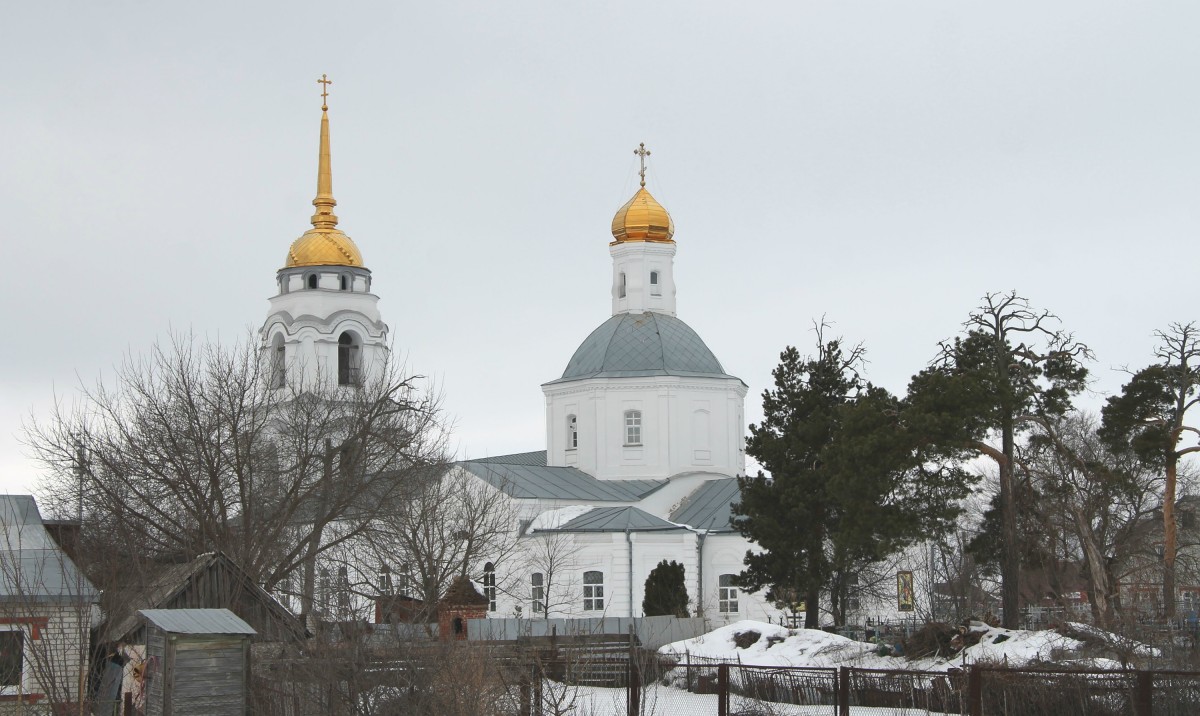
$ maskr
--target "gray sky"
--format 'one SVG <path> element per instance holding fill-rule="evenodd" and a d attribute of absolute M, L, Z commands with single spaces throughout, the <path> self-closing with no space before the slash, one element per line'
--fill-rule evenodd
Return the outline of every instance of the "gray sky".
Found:
<path fill-rule="evenodd" d="M 847 339 L 867 343 L 872 380 L 898 392 L 987 291 L 1019 290 L 1096 350 L 1094 407 L 1122 381 L 1113 368 L 1150 361 L 1153 329 L 1198 317 L 1193 266 L 1200 219 L 1200 4 L 1193 2 L 911 2 L 647 3 L 22 3 L 6 10 L 0 143 L 0 206 L 6 275 L 0 294 L 11 332 L 0 348 L 0 490 L 29 491 L 38 474 L 17 440 L 22 419 L 102 374 L 173 330 L 232 340 L 261 324 L 289 243 L 307 228 L 315 185 L 320 73 L 330 75 L 334 187 L 342 227 L 360 246 L 396 343 L 414 369 L 439 379 L 462 456 L 544 449 L 542 383 L 559 376 L 577 345 L 610 314 L 609 220 L 636 188 L 636 144 L 652 149 L 648 187 L 675 218 L 679 314 L 749 388 L 747 418 L 758 420 L 761 394 L 784 345 L 812 346 L 811 320 L 824 314 Z"/>

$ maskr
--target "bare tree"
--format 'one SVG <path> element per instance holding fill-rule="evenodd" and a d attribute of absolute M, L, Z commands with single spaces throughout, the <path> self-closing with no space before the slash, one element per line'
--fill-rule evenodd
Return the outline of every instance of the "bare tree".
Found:
<path fill-rule="evenodd" d="M 316 556 L 364 532 L 382 509 L 401 501 L 415 477 L 445 462 L 445 433 L 438 397 L 392 363 L 356 387 L 337 386 L 334 381 L 319 381 L 302 386 L 279 387 L 270 366 L 250 340 L 230 346 L 202 343 L 190 336 L 173 336 L 168 343 L 156 345 L 145 357 L 127 357 L 111 382 L 80 386 L 78 399 L 69 405 L 59 400 L 49 417 L 27 421 L 24 442 L 47 470 L 41 486 L 55 511 L 73 514 L 81 498 L 88 543 L 131 564 L 153 559 L 186 558 L 217 549 L 228 554 L 256 581 L 269 589 L 295 571 L 302 572 L 302 612 L 312 612 Z M 327 528 L 337 522 L 336 535 Z"/>
<path fill-rule="evenodd" d="M 577 551 L 572 534 L 553 530 L 539 530 L 522 540 L 524 562 L 527 566 L 528 574 L 543 574 L 542 612 L 533 614 L 533 618 L 542 617 L 548 619 L 553 617 L 555 613 L 568 614 L 574 611 L 571 607 L 580 603 Z"/>

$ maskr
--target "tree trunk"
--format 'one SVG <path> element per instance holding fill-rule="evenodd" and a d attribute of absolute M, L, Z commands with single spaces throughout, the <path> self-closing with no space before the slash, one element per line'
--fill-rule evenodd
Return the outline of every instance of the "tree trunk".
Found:
<path fill-rule="evenodd" d="M 1168 458 L 1166 468 L 1166 480 L 1162 510 L 1164 523 L 1163 576 L 1163 595 L 1164 617 L 1170 619 L 1176 616 L 1175 571 L 1176 545 L 1177 541 L 1174 507 L 1176 489 L 1177 467 L 1177 457 L 1172 453 Z"/>
<path fill-rule="evenodd" d="M 1020 553 L 1018 539 L 1016 499 L 1013 476 L 1014 446 L 1014 430 L 1011 418 L 1006 417 L 1002 425 L 1002 450 L 1004 458 L 999 465 L 999 497 L 1001 504 L 1002 551 L 1000 568 L 1001 576 L 1001 600 L 1003 612 L 1003 627 L 1016 630 L 1020 625 L 1019 602 Z"/>
<path fill-rule="evenodd" d="M 1114 606 L 1112 600 L 1113 591 L 1109 569 L 1101 547 L 1097 542 L 1087 516 L 1080 507 L 1076 506 L 1071 510 L 1077 534 L 1084 552 L 1089 578 L 1089 599 L 1092 605 L 1094 618 L 1097 626 L 1107 630 L 1113 626 Z"/>
<path fill-rule="evenodd" d="M 807 591 L 806 598 L 805 628 L 811 629 L 815 629 L 819 628 L 819 606 L 820 590 L 816 588 L 811 588 Z"/>

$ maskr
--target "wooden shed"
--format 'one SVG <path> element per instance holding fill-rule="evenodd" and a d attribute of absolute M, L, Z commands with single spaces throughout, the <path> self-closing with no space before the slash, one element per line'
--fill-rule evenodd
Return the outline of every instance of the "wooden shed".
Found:
<path fill-rule="evenodd" d="M 244 716 L 247 712 L 250 665 L 250 637 L 256 633 L 248 624 L 227 609 L 150 609 L 139 612 L 144 619 L 146 640 L 145 716 Z"/>

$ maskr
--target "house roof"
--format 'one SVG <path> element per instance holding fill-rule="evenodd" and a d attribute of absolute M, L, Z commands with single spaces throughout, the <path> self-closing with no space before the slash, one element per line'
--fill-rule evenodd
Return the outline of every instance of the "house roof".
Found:
<path fill-rule="evenodd" d="M 150 609 L 142 610 L 138 613 L 149 623 L 168 633 L 181 634 L 242 634 L 253 635 L 258 633 L 244 621 L 228 609 L 194 609 Z"/>
<path fill-rule="evenodd" d="M 119 606 L 109 617 L 108 623 L 103 631 L 103 641 L 116 641 L 128 638 L 141 626 L 138 610 L 146 611 L 177 605 L 205 609 L 199 606 L 214 599 L 243 610 L 230 600 L 234 599 L 234 589 L 248 595 L 259 612 L 254 618 L 265 639 L 284 635 L 303 640 L 307 632 L 299 619 L 260 586 L 252 581 L 234 561 L 219 551 L 201 555 L 189 562 L 164 566 L 139 588 L 130 588 Z M 228 587 L 215 593 L 205 589 L 203 594 L 197 592 L 197 584 L 204 573 L 219 571 L 224 577 L 218 581 Z"/>
<path fill-rule="evenodd" d="M 577 349 L 560 378 L 552 383 L 592 378 L 657 376 L 664 375 L 713 378 L 730 378 L 712 352 L 693 329 L 677 317 L 655 312 L 623 313 L 611 317 L 592 332 Z"/>
<path fill-rule="evenodd" d="M 542 450 L 506 455 L 473 459 L 469 462 L 488 464 L 501 464 L 534 466 L 547 466 L 547 451 Z"/>
<path fill-rule="evenodd" d="M 540 530 L 538 531 L 550 531 L 579 533 L 584 532 L 616 532 L 683 531 L 684 527 L 664 520 L 635 507 L 607 507 L 592 509 L 556 528 Z"/>
<path fill-rule="evenodd" d="M 637 502 L 667 484 L 667 480 L 600 480 L 574 467 L 552 467 L 544 465 L 544 452 L 542 465 L 535 465 L 526 457 L 526 462 L 504 463 L 496 461 L 502 458 L 466 461 L 457 464 L 513 498 L 574 500 L 592 502 Z M 538 453 L 524 453 L 510 458 L 520 458 Z"/>
<path fill-rule="evenodd" d="M 38 508 L 31 495 L 0 495 L 0 521 L 4 542 L 0 544 L 0 601 L 8 602 L 51 603 L 93 603 L 99 598 L 99 592 L 54 541 L 44 527 Z"/>
<path fill-rule="evenodd" d="M 711 532 L 731 532 L 735 531 L 731 524 L 732 515 L 731 506 L 741 498 L 736 478 L 725 478 L 707 481 L 689 495 L 670 516 L 671 521 Z"/>

